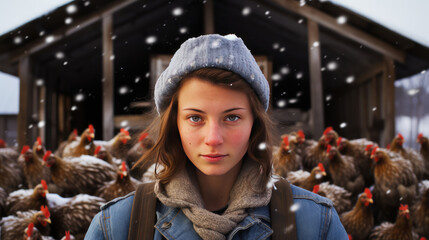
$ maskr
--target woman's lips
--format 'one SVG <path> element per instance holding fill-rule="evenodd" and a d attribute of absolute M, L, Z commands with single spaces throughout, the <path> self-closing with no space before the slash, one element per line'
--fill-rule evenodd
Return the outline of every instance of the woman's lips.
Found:
<path fill-rule="evenodd" d="M 204 155 L 201 155 L 203 158 L 209 162 L 213 163 L 221 161 L 223 158 L 227 156 L 228 155 L 222 154 L 208 154 Z"/>

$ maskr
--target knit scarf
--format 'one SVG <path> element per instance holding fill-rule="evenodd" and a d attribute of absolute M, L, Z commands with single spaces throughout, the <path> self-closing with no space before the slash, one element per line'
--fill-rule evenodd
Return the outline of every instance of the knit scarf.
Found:
<path fill-rule="evenodd" d="M 163 185 L 157 180 L 154 190 L 158 199 L 165 205 L 171 207 L 180 208 L 187 217 L 193 224 L 194 229 L 199 236 L 203 239 L 217 240 L 226 239 L 226 235 L 234 229 L 248 214 L 245 209 L 266 206 L 270 201 L 272 189 L 268 186 L 264 193 L 256 193 L 254 190 L 259 179 L 260 173 L 259 166 L 254 162 L 249 159 L 244 160 L 236 181 L 231 190 L 228 207 L 225 212 L 221 215 L 216 214 L 204 209 L 204 204 L 195 179 L 189 176 L 187 168 L 185 168 L 167 184 Z"/>

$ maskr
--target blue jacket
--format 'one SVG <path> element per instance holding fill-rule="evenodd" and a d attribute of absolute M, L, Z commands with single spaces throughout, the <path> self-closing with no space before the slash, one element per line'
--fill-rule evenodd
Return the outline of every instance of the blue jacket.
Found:
<path fill-rule="evenodd" d="M 340 221 L 331 201 L 318 195 L 295 186 L 291 185 L 293 195 L 296 219 L 297 235 L 298 240 L 317 239 L 348 240 L 348 237 L 343 226 Z M 101 211 L 94 217 L 84 240 L 126 240 L 128 237 L 128 230 L 134 196 L 134 192 L 129 195 L 113 200 L 102 207 Z M 169 239 L 201 239 L 196 233 L 193 228 L 192 222 L 186 217 L 180 209 L 169 207 L 159 203 L 156 210 L 157 220 L 154 240 Z M 227 237 L 227 239 L 269 239 L 273 231 L 270 226 L 270 208 L 267 206 L 247 210 L 249 214 Z"/>

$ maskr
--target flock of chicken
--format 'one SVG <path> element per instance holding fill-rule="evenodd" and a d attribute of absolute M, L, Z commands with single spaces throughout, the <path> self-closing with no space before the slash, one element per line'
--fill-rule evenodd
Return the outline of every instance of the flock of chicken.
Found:
<path fill-rule="evenodd" d="M 352 240 L 373 239 L 417 240 L 429 238 L 429 145 L 428 138 L 419 133 L 417 141 L 422 145 L 419 152 L 403 147 L 404 139 L 402 135 L 398 134 L 387 148 L 381 148 L 374 142 L 364 139 L 348 140 L 340 136 L 329 126 L 318 141 L 304 139 L 305 135 L 300 131 L 282 136 L 281 145 L 274 151 L 273 168 L 275 173 L 287 179 L 293 184 L 331 199 L 349 236 Z"/>
<path fill-rule="evenodd" d="M 45 149 L 39 137 L 32 147 L 24 146 L 19 154 L 15 149 L 0 145 L 0 228 L 2 240 L 37 239 L 83 239 L 93 217 L 100 211 L 100 207 L 107 202 L 117 197 L 123 196 L 135 190 L 140 183 L 153 180 L 153 168 L 147 169 L 152 163 L 137 169 L 130 169 L 134 164 L 153 143 L 147 133 L 143 133 L 135 139 L 131 138 L 129 132 L 123 129 L 110 141 L 99 141 L 95 140 L 94 126 L 90 125 L 79 137 L 76 130 L 71 133 L 67 141 L 61 143 L 55 153 Z"/>
<path fill-rule="evenodd" d="M 26 239 L 83 239 L 92 219 L 103 204 L 117 197 L 123 196 L 135 190 L 137 185 L 143 182 L 152 181 L 155 172 L 153 162 L 149 162 L 139 168 L 131 168 L 145 151 L 153 146 L 153 140 L 144 132 L 134 138 L 130 137 L 129 131 L 123 129 L 110 141 L 95 141 L 94 126 L 90 125 L 79 137 L 76 130 L 71 133 L 67 141 L 63 142 L 54 153 L 45 149 L 39 137 L 32 147 L 24 146 L 19 154 L 15 149 L 6 147 L 0 139 L 0 223 L 1 239 L 6 240 Z M 404 139 L 400 133 L 394 138 L 389 148 L 381 148 L 375 143 L 365 139 L 349 140 L 341 137 L 329 126 L 318 141 L 306 139 L 302 131 L 295 132 L 283 136 L 279 147 L 274 151 L 273 170 L 276 174 L 286 178 L 293 184 L 331 199 L 350 238 L 354 240 L 367 239 L 420 239 L 429 238 L 429 145 L 428 138 L 420 134 L 417 140 L 421 145 L 420 153 L 403 147 Z"/>

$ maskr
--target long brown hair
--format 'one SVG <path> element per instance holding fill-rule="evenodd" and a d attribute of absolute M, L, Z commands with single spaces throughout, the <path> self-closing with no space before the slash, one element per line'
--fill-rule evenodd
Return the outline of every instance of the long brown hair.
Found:
<path fill-rule="evenodd" d="M 157 129 L 158 133 L 158 138 L 153 147 L 144 154 L 134 167 L 136 167 L 151 159 L 156 159 L 156 163 L 162 165 L 164 169 L 156 173 L 156 177 L 164 184 L 169 182 L 175 175 L 179 171 L 184 167 L 188 160 L 182 146 L 177 125 L 178 98 L 178 94 L 184 82 L 188 79 L 193 78 L 197 78 L 231 89 L 245 93 L 248 97 L 254 119 L 249 141 L 248 149 L 246 154 L 248 159 L 257 162 L 260 166 L 261 179 L 259 189 L 264 189 L 271 175 L 271 168 L 272 150 L 271 146 L 272 140 L 271 134 L 272 130 L 272 123 L 258 97 L 249 84 L 238 75 L 232 72 L 221 69 L 213 68 L 202 68 L 190 73 L 183 78 L 172 97 L 169 105 L 149 127 L 151 132 Z"/>

